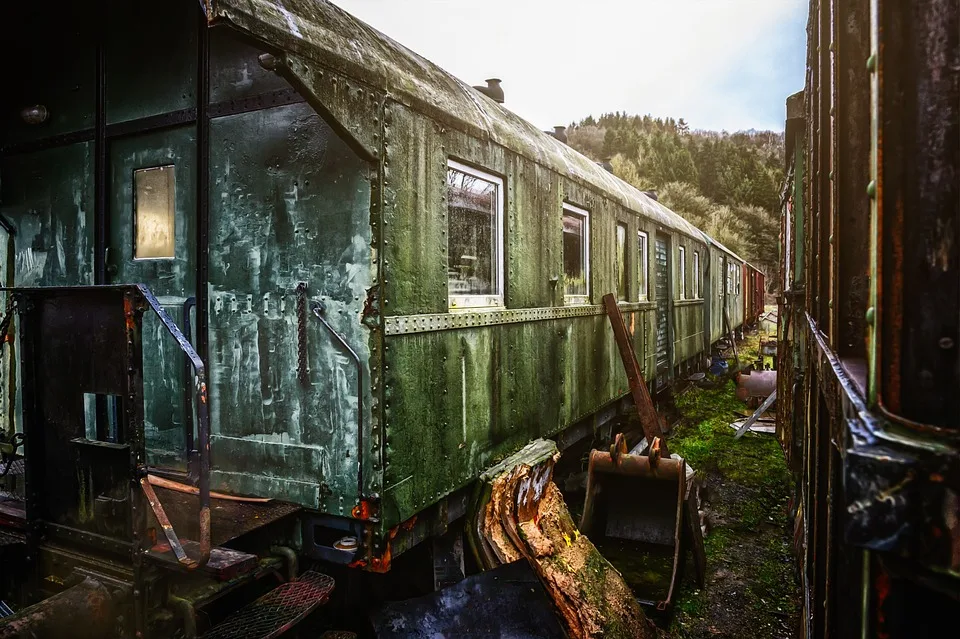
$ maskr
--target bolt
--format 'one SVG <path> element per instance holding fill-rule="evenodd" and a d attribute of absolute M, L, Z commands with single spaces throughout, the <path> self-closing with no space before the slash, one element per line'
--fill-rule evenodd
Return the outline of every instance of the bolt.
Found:
<path fill-rule="evenodd" d="M 875 319 L 875 307 L 869 307 L 866 312 L 865 317 L 866 322 L 870 325 L 874 325 Z"/>
<path fill-rule="evenodd" d="M 872 73 L 876 71 L 877 65 L 877 59 L 875 54 L 873 54 L 868 57 L 867 64 L 867 70 Z"/>
<path fill-rule="evenodd" d="M 939 341 L 939 345 L 941 349 L 947 350 L 953 348 L 954 342 L 952 338 L 948 337 L 942 337 Z"/>
<path fill-rule="evenodd" d="M 867 187 L 867 194 L 871 199 L 875 199 L 877 195 L 877 188 L 876 181 L 871 180 Z"/>

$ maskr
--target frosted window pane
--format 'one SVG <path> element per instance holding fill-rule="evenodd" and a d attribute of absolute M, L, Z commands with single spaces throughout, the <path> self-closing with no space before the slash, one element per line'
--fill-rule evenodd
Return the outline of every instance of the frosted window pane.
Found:
<path fill-rule="evenodd" d="M 134 224 L 135 229 L 134 254 L 135 259 L 169 259 L 175 257 L 175 171 L 173 165 L 136 170 L 134 174 L 135 203 Z"/>

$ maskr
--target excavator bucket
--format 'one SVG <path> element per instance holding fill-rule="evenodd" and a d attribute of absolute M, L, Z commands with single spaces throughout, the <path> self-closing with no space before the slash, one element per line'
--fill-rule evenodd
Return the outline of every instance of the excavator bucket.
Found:
<path fill-rule="evenodd" d="M 656 439 L 649 455 L 632 455 L 627 453 L 621 437 L 609 451 L 592 450 L 589 461 L 586 498 L 579 528 L 582 533 L 588 535 L 603 555 L 618 569 L 641 603 L 664 610 L 671 604 L 682 554 L 681 545 L 686 485 L 686 462 L 682 459 L 660 457 L 660 441 Z"/>

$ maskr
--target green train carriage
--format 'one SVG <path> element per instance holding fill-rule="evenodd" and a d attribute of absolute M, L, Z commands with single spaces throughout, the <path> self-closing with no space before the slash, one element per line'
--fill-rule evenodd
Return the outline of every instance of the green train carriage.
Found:
<path fill-rule="evenodd" d="M 326 2 L 180 2 L 153 11 L 149 20 L 128 3 L 105 3 L 99 13 L 70 10 L 52 16 L 24 6 L 3 10 L 19 31 L 8 40 L 11 50 L 47 42 L 19 69 L 4 99 L 0 210 L 6 223 L 6 286 L 18 289 L 144 284 L 185 333 L 187 345 L 172 339 L 158 315 L 147 312 L 142 322 L 142 472 L 189 484 L 204 477 L 211 490 L 277 500 L 291 507 L 271 517 L 267 545 L 261 524 L 219 534 L 215 511 L 212 539 L 268 555 L 270 546 L 284 544 L 309 557 L 386 572 L 394 558 L 462 516 L 470 486 L 483 471 L 537 437 L 587 441 L 616 414 L 629 389 L 599 297 L 616 292 L 646 376 L 664 384 L 681 372 L 698 368 L 714 342 L 743 321 L 739 272 L 744 262 L 677 215 L 482 94 Z M 110 517 L 92 517 L 86 505 L 106 496 L 69 474 L 57 484 L 58 499 L 26 506 L 27 520 L 42 520 L 52 534 L 34 541 L 40 557 L 92 569 L 100 562 L 92 538 L 129 544 Z M 62 435 L 80 450 L 90 441 L 117 445 L 123 398 L 99 388 L 77 388 L 75 416 Z M 196 449 L 204 435 L 183 350 L 194 350 L 208 371 L 209 473 Z M 5 400 L 5 426 L 11 434 L 25 424 L 16 343 L 6 350 L 4 375 L 15 383 Z M 198 531 L 189 514 L 171 512 L 174 526 L 190 537 Z M 70 542 L 84 551 L 66 561 L 56 544 Z M 136 510 L 138 497 L 110 508 Z"/>

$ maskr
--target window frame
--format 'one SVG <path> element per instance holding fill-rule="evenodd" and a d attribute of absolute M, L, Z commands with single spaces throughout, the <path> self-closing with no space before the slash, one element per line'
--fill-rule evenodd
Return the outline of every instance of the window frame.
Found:
<path fill-rule="evenodd" d="M 638 230 L 638 297 L 639 301 L 649 301 L 649 235 L 646 231 Z"/>
<path fill-rule="evenodd" d="M 138 168 L 132 171 L 131 185 L 132 195 L 132 217 L 130 245 L 131 249 L 131 258 L 133 262 L 173 261 L 177 259 L 177 242 L 176 169 L 176 163 L 168 163 Z M 171 255 L 159 255 L 139 256 L 138 251 L 141 247 L 139 236 L 141 217 L 140 207 L 141 201 L 138 184 L 139 175 L 146 176 L 154 172 L 160 172 L 165 174 L 169 187 L 167 193 L 169 220 L 171 224 L 170 231 Z"/>
<path fill-rule="evenodd" d="M 682 245 L 678 245 L 678 282 L 679 286 L 678 293 L 678 299 L 682 300 L 686 299 L 686 280 L 685 247 Z"/>
<path fill-rule="evenodd" d="M 506 258 L 504 236 L 505 180 L 500 176 L 448 158 L 444 183 L 449 185 L 448 178 L 450 169 L 497 185 L 496 242 L 497 254 L 496 283 L 496 293 L 487 295 L 454 295 L 450 293 L 448 276 L 448 310 L 453 311 L 466 309 L 475 311 L 484 309 L 499 310 L 505 307 L 505 287 L 504 278 Z M 447 268 L 449 268 L 449 196 L 447 202 L 447 237 L 448 247 Z"/>
<path fill-rule="evenodd" d="M 584 276 L 586 287 L 586 293 L 582 295 L 566 294 L 566 281 L 563 282 L 564 290 L 564 305 L 589 305 L 592 293 L 590 259 L 591 255 L 590 246 L 590 212 L 584 208 L 568 202 L 563 202 L 561 212 L 561 233 L 562 231 L 562 218 L 569 213 L 583 219 L 583 226 L 584 232 L 582 254 Z"/>
<path fill-rule="evenodd" d="M 700 260 L 700 255 L 699 251 L 693 251 L 693 299 L 702 299 L 701 265 Z"/>
<path fill-rule="evenodd" d="M 617 269 L 615 273 L 615 280 L 617 287 L 617 296 L 618 302 L 625 302 L 629 301 L 629 283 L 627 238 L 629 235 L 629 226 L 627 222 L 617 220 L 615 230 L 615 268 Z M 622 268 L 623 274 L 623 291 L 621 292 L 619 285 L 619 263 L 622 259 L 623 264 Z M 621 253 L 620 249 L 620 230 L 623 229 L 623 249 Z"/>

